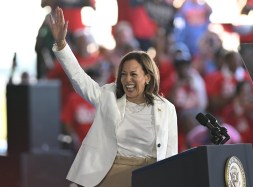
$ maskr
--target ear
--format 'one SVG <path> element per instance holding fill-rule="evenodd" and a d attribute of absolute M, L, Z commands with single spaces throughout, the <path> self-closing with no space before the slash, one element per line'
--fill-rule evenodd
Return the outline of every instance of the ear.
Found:
<path fill-rule="evenodd" d="M 149 83 L 151 79 L 150 75 L 148 74 L 146 74 L 145 79 L 146 84 L 150 84 Z"/>

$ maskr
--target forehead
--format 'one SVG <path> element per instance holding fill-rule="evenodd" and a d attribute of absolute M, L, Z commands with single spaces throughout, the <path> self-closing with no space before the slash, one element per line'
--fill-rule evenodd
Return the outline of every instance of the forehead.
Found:
<path fill-rule="evenodd" d="M 138 60 L 133 59 L 125 61 L 122 67 L 122 71 L 138 71 L 142 70 L 142 68 L 141 64 L 136 61 Z"/>

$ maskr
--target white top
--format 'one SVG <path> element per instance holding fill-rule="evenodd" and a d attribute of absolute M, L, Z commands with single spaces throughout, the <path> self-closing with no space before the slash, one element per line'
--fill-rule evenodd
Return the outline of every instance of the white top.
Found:
<path fill-rule="evenodd" d="M 156 137 L 152 105 L 145 105 L 147 103 L 137 104 L 127 101 L 126 106 L 126 111 L 125 116 L 121 123 L 118 127 L 116 131 L 118 150 L 118 155 L 129 157 L 156 157 L 155 138 Z"/>

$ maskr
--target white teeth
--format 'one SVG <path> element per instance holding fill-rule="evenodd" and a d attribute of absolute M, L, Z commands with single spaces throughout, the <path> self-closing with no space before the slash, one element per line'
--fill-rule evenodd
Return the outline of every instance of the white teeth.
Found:
<path fill-rule="evenodd" d="M 126 88 L 134 88 L 134 85 L 126 85 Z"/>

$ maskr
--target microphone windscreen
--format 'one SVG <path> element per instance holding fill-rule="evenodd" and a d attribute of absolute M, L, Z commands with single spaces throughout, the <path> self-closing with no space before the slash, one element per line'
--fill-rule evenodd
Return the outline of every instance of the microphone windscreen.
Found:
<path fill-rule="evenodd" d="M 198 113 L 196 117 L 196 118 L 200 124 L 204 125 L 205 127 L 209 121 L 207 117 L 203 114 L 202 113 Z"/>
<path fill-rule="evenodd" d="M 213 125 L 215 122 L 216 124 L 217 120 L 212 114 L 207 113 L 206 116 L 210 121 Z"/>

